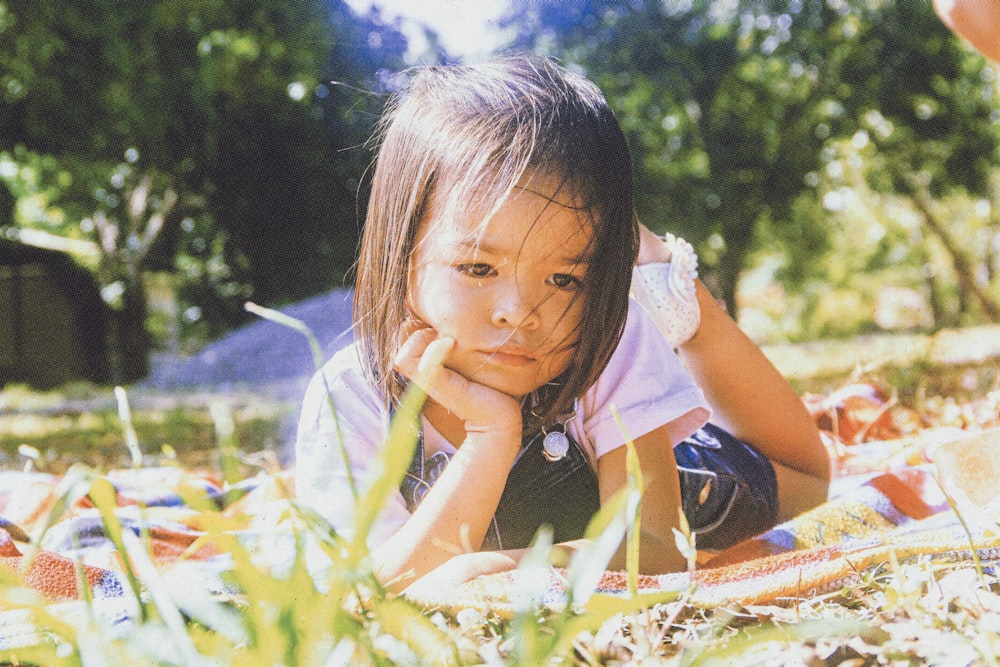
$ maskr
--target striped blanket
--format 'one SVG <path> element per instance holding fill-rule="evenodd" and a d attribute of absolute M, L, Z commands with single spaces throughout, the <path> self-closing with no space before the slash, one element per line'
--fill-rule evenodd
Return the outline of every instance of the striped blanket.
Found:
<path fill-rule="evenodd" d="M 232 562 L 224 548 L 207 536 L 218 533 L 220 524 L 247 544 L 264 535 L 255 548 L 267 551 L 268 560 L 280 562 L 273 532 L 290 487 L 290 472 L 261 475 L 229 488 L 213 474 L 172 468 L 115 470 L 96 479 L 71 472 L 63 477 L 35 472 L 0 472 L 0 583 L 17 581 L 55 603 L 87 596 L 110 601 L 127 599 L 126 561 L 107 527 L 108 504 L 126 538 L 141 537 L 153 566 L 161 571 L 194 564 L 195 584 L 217 595 L 232 595 L 222 575 Z M 982 560 L 996 560 L 1000 551 L 1000 537 L 994 528 L 1000 513 L 1000 434 L 999 430 L 975 434 L 946 444 L 921 443 L 920 460 L 894 464 L 893 469 L 838 479 L 838 495 L 827 503 L 787 523 L 713 556 L 695 572 L 639 577 L 640 592 L 686 591 L 693 604 L 759 603 L 831 590 L 896 556 L 899 560 L 920 556 L 943 559 L 971 559 L 973 548 Z M 520 570 L 482 577 L 456 587 L 413 597 L 425 607 L 453 610 L 470 607 L 505 614 L 513 613 L 511 594 L 531 573 Z M 545 601 L 556 606 L 566 601 L 565 572 L 553 568 L 547 572 Z M 625 596 L 628 589 L 625 574 L 606 571 L 597 584 L 597 590 Z M 6 614 L 0 610 L 0 649 L 15 643 Z M 893 468 L 889 448 L 899 451 L 900 443 L 887 443 L 881 458 L 870 449 L 865 453 Z M 965 524 L 959 522 L 951 504 L 958 507 Z"/>
<path fill-rule="evenodd" d="M 148 597 L 155 576 L 157 585 L 189 590 L 224 600 L 240 593 L 224 578 L 233 561 L 225 540 L 237 538 L 252 556 L 260 553 L 260 564 L 278 570 L 288 563 L 295 544 L 285 519 L 291 485 L 290 472 L 263 474 L 228 487 L 213 473 L 168 467 L 115 470 L 101 476 L 84 468 L 72 468 L 63 476 L 24 471 L 0 471 L 0 652 L 50 641 L 35 623 L 37 603 L 45 606 L 48 617 L 84 621 L 87 614 L 99 613 L 107 623 L 125 628 L 136 615 L 138 596 Z M 24 588 L 35 593 L 35 601 L 23 594 Z M 129 572 L 141 583 L 133 589 Z"/>

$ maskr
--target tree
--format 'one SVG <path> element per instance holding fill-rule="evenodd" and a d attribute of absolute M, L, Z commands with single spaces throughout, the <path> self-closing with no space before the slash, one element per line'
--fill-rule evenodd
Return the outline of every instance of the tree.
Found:
<path fill-rule="evenodd" d="M 359 205 L 357 180 L 371 158 L 363 147 L 381 104 L 379 70 L 398 68 L 406 41 L 392 27 L 354 16 L 343 2 L 318 0 L 297 3 L 177 0 L 125 4 L 111 0 L 74 0 L 56 5 L 25 0 L 0 0 L 0 153 L 18 170 L 45 163 L 39 174 L 46 205 L 56 212 L 41 221 L 22 215 L 19 224 L 39 227 L 64 237 L 91 239 L 101 251 L 99 272 L 110 303 L 119 306 L 126 337 L 141 342 L 144 306 L 138 276 L 147 268 L 178 270 L 185 278 L 184 293 L 212 335 L 240 321 L 246 297 L 275 305 L 316 293 L 341 281 L 353 260 Z"/>
<path fill-rule="evenodd" d="M 937 19 L 929 2 L 850 2 L 843 0 L 605 3 L 594 0 L 575 3 L 539 2 L 507 19 L 521 28 L 517 46 L 549 52 L 582 69 L 604 89 L 628 134 L 636 159 L 637 206 L 641 217 L 655 227 L 676 229 L 696 243 L 709 270 L 718 278 L 718 294 L 734 308 L 736 283 L 754 248 L 770 242 L 785 246 L 785 278 L 803 285 L 831 244 L 831 213 L 823 199 L 837 184 L 837 145 L 845 140 L 869 141 L 869 151 L 855 154 L 885 168 L 867 170 L 871 191 L 910 200 L 939 197 L 958 188 L 985 198 L 990 171 L 996 168 L 998 134 L 990 117 L 996 104 L 983 60 L 965 50 Z"/>
<path fill-rule="evenodd" d="M 941 202 L 963 197 L 970 208 L 992 196 L 991 180 L 996 171 L 1000 133 L 995 123 L 997 100 L 994 70 L 980 56 L 963 47 L 936 17 L 929 2 L 844 4 L 837 18 L 838 40 L 828 40 L 819 71 L 827 82 L 821 103 L 833 111 L 816 170 L 805 175 L 816 188 L 799 195 L 819 203 L 799 224 L 835 228 L 845 214 L 843 200 L 849 196 L 866 208 L 871 232 L 878 236 L 877 253 L 863 247 L 845 248 L 842 240 L 838 251 L 861 272 L 892 272 L 909 265 L 911 275 L 925 275 L 936 326 L 969 323 L 969 316 L 996 321 L 1000 311 L 977 276 L 987 257 L 974 251 L 980 232 L 969 233 L 967 242 L 958 238 L 940 216 Z M 800 277 L 809 274 L 805 263 L 815 259 L 790 257 L 789 264 Z M 945 309 L 942 295 L 947 289 L 966 305 L 960 309 Z M 945 255 L 947 266 L 932 260 L 934 254 Z M 865 266 L 856 263 L 865 257 L 878 263 Z M 915 278 L 910 283 L 920 288 L 925 279 Z"/>

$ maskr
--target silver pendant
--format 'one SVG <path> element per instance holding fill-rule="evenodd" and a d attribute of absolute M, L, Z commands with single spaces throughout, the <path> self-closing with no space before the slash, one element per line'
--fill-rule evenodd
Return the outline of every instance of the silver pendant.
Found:
<path fill-rule="evenodd" d="M 546 434 L 543 440 L 543 454 L 546 460 L 550 462 L 555 462 L 564 458 L 568 452 L 569 448 L 569 440 L 563 432 L 557 431 L 553 431 Z"/>

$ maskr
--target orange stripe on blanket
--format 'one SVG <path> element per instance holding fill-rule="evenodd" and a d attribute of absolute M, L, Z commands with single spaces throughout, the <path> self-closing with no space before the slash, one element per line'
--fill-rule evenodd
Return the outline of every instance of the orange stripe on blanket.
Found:
<path fill-rule="evenodd" d="M 32 525 L 44 517 L 53 505 L 56 499 L 54 492 L 59 481 L 58 477 L 44 473 L 16 471 L 0 471 L 0 516 L 10 522 L 23 527 Z"/>
<path fill-rule="evenodd" d="M 199 531 L 154 525 L 149 530 L 149 537 L 148 544 L 151 548 L 154 561 L 161 564 L 172 562 L 181 558 L 197 539 L 204 537 L 204 533 Z M 196 560 L 206 560 L 220 553 L 219 549 L 209 542 L 205 542 L 186 557 Z"/>
<path fill-rule="evenodd" d="M 23 586 L 34 590 L 46 597 L 55 600 L 67 600 L 82 597 L 78 586 L 77 564 L 70 559 L 49 551 L 39 551 L 29 558 L 23 556 L 10 537 L 5 531 L 0 531 L 0 566 L 19 577 Z M 121 583 L 115 574 L 107 570 L 87 565 L 81 565 L 86 582 L 96 597 L 114 597 L 122 595 Z"/>
<path fill-rule="evenodd" d="M 901 469 L 875 477 L 867 483 L 881 491 L 901 512 L 915 520 L 927 518 L 945 509 L 946 501 L 938 485 L 927 471 L 917 468 Z"/>
<path fill-rule="evenodd" d="M 926 518 L 947 509 L 947 502 L 930 473 L 924 469 L 913 468 L 882 473 L 849 492 L 768 531 L 724 550 L 707 561 L 707 568 L 731 564 L 795 550 L 827 546 L 881 534 L 905 524 Z"/>

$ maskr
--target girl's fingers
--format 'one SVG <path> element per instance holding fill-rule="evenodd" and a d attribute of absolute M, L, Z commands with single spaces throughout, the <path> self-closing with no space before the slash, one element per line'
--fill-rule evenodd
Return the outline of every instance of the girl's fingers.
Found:
<path fill-rule="evenodd" d="M 400 348 L 407 341 L 412 334 L 422 329 L 431 329 L 428 325 L 417 319 L 411 316 L 406 319 L 401 326 L 398 335 L 397 344 Z"/>
<path fill-rule="evenodd" d="M 417 366 L 417 377 L 415 381 L 426 386 L 430 386 L 435 375 L 443 366 L 447 356 L 455 346 L 455 340 L 450 337 L 441 337 L 434 340 L 426 346 Z"/>
<path fill-rule="evenodd" d="M 404 329 L 401 333 L 403 340 L 394 360 L 395 369 L 412 381 L 416 381 L 419 371 L 419 367 L 421 359 L 428 346 L 437 339 L 437 332 L 430 328 L 424 328 L 408 332 Z"/>
<path fill-rule="evenodd" d="M 432 328 L 423 328 L 410 334 L 400 349 L 395 359 L 396 370 L 425 391 L 428 397 L 466 422 L 467 428 L 479 430 L 520 430 L 520 406 L 516 400 L 491 388 L 473 382 L 461 374 L 443 365 L 456 343 L 453 337 L 441 336 Z"/>
<path fill-rule="evenodd" d="M 444 393 L 449 394 L 455 393 L 456 385 L 468 384 L 467 380 L 456 373 L 444 368 L 444 363 L 455 344 L 455 339 L 446 336 L 440 337 L 434 329 L 424 328 L 410 334 L 398 352 L 395 361 L 395 368 L 413 382 L 424 389 L 435 401 L 443 398 L 447 401 L 448 396 L 441 396 L 441 385 L 449 386 L 453 389 Z"/>
<path fill-rule="evenodd" d="M 445 406 L 464 417 L 466 410 L 461 407 L 468 402 L 472 383 L 462 375 L 444 366 L 444 361 L 455 345 L 454 339 L 450 337 L 437 338 L 436 333 L 434 338 L 425 344 L 421 341 L 417 343 L 417 347 L 422 347 L 414 365 L 412 357 L 408 362 L 414 373 L 407 376 L 425 391 L 429 397 L 438 403 Z"/>

